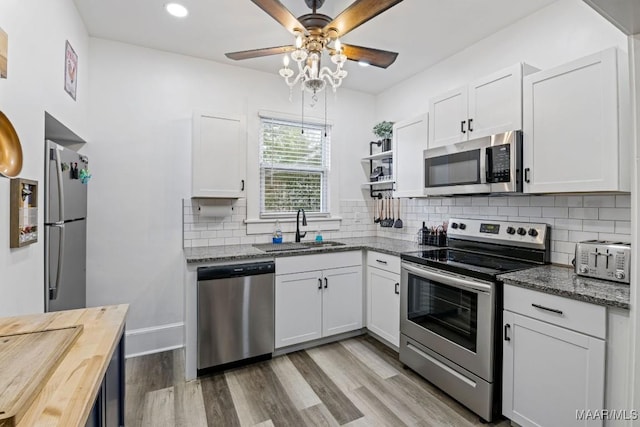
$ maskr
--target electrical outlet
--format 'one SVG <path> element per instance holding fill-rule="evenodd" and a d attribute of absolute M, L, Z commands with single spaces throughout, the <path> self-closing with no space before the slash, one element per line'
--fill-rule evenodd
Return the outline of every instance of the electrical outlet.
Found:
<path fill-rule="evenodd" d="M 361 221 L 361 212 L 357 211 L 356 211 L 354 215 L 354 222 L 356 223 L 360 223 Z"/>

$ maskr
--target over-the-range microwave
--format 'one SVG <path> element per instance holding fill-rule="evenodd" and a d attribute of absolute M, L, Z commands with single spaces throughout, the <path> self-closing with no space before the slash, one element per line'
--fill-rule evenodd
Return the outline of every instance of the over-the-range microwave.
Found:
<path fill-rule="evenodd" d="M 509 193 L 522 192 L 522 131 L 511 131 L 503 133 L 440 147 L 424 150 L 424 195 L 430 195 L 487 194 L 492 193 Z"/>

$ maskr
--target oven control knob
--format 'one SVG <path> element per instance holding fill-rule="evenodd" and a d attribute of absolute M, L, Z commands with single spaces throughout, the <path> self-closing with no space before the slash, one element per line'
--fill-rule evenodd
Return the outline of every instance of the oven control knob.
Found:
<path fill-rule="evenodd" d="M 454 223 L 451 224 L 451 228 L 453 229 L 457 229 L 458 228 L 458 224 L 454 222 Z"/>
<path fill-rule="evenodd" d="M 621 280 L 625 278 L 625 273 L 622 271 L 616 271 L 615 274 L 615 278 L 619 280 Z"/>
<path fill-rule="evenodd" d="M 538 235 L 538 231 L 536 229 L 532 228 L 530 230 L 529 228 L 528 234 L 529 236 L 536 237 Z"/>
<path fill-rule="evenodd" d="M 507 226 L 506 232 L 511 235 L 512 235 L 516 233 L 516 231 L 514 227 L 509 226 L 508 228 Z"/>
<path fill-rule="evenodd" d="M 517 234 L 523 236 L 527 234 L 527 233 L 526 229 L 525 229 L 521 227 L 520 226 L 517 230 Z"/>
<path fill-rule="evenodd" d="M 466 224 L 462 223 L 459 224 L 459 229 L 461 230 L 465 230 L 466 228 Z"/>

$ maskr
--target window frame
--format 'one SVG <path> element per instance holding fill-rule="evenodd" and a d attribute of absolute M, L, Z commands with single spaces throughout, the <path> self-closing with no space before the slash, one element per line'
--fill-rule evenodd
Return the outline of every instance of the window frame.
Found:
<path fill-rule="evenodd" d="M 258 177 L 259 181 L 258 192 L 259 197 L 258 208 L 258 217 L 263 220 L 291 218 L 296 217 L 297 211 L 275 212 L 266 212 L 265 207 L 265 174 L 269 170 L 286 172 L 287 171 L 313 174 L 317 172 L 320 176 L 320 211 L 306 212 L 307 217 L 318 218 L 331 218 L 331 198 L 330 194 L 331 178 L 331 147 L 332 127 L 331 123 L 323 123 L 318 120 L 307 120 L 303 122 L 297 117 L 286 117 L 276 114 L 259 114 L 258 148 L 259 162 Z M 278 164 L 271 164 L 263 161 L 265 127 L 266 123 L 279 123 L 285 126 L 302 129 L 312 129 L 320 132 L 320 139 L 322 146 L 322 166 L 314 166 L 301 164 L 293 165 L 284 163 Z"/>

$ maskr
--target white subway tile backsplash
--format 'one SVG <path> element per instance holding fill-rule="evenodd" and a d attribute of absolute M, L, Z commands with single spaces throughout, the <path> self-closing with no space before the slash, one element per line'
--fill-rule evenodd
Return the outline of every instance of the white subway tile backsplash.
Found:
<path fill-rule="evenodd" d="M 630 209 L 622 208 L 599 208 L 599 219 L 610 220 L 630 221 Z"/>
<path fill-rule="evenodd" d="M 489 206 L 508 206 L 508 198 L 506 197 L 489 197 L 488 202 Z"/>
<path fill-rule="evenodd" d="M 615 200 L 615 207 L 622 208 L 630 208 L 631 206 L 631 197 L 630 193 L 625 195 L 616 195 Z"/>
<path fill-rule="evenodd" d="M 582 230 L 582 220 L 569 218 L 567 219 L 559 218 L 555 220 L 555 226 L 557 229 L 574 230 L 578 231 Z"/>
<path fill-rule="evenodd" d="M 542 215 L 542 208 L 540 207 L 519 207 L 518 211 L 518 215 L 520 216 L 527 217 L 541 217 Z"/>
<path fill-rule="evenodd" d="M 555 206 L 555 200 L 554 196 L 531 196 L 530 203 L 531 206 L 547 207 L 551 207 Z"/>
<path fill-rule="evenodd" d="M 568 218 L 569 216 L 569 209 L 566 207 L 543 207 L 542 210 L 542 217 L 559 218 Z"/>
<path fill-rule="evenodd" d="M 631 222 L 629 221 L 615 221 L 615 233 L 618 234 L 626 234 L 630 235 L 631 233 Z"/>
<path fill-rule="evenodd" d="M 342 218 L 340 231 L 323 231 L 324 240 L 352 237 L 379 236 L 414 241 L 423 221 L 429 226 L 438 225 L 452 217 L 473 218 L 492 220 L 527 221 L 545 223 L 551 225 L 552 262 L 568 265 L 573 256 L 575 242 L 597 238 L 609 240 L 629 241 L 631 229 L 630 220 L 630 197 L 626 195 L 607 195 L 561 196 L 516 196 L 440 197 L 401 199 L 401 214 L 404 224 L 404 229 L 382 228 L 373 223 L 373 218 L 379 215 L 379 206 L 375 213 L 374 200 L 341 200 L 338 213 Z M 193 214 L 197 202 L 188 199 L 183 202 L 183 223 L 184 247 L 213 246 L 239 244 L 267 243 L 271 241 L 271 233 L 246 235 L 246 200 L 240 199 L 234 203 L 234 214 L 225 219 L 203 218 Z M 308 227 L 307 240 L 313 238 L 316 230 Z M 284 235 L 285 241 L 293 241 L 294 233 L 288 232 Z"/>
<path fill-rule="evenodd" d="M 596 232 L 613 233 L 615 230 L 615 221 L 589 220 L 583 220 L 583 231 L 592 232 Z"/>
<path fill-rule="evenodd" d="M 574 242 L 578 242 L 587 240 L 591 240 L 598 239 L 598 233 L 596 232 L 573 231 L 569 231 L 569 240 Z"/>
<path fill-rule="evenodd" d="M 579 219 L 598 219 L 598 208 L 569 208 L 569 217 Z"/>
<path fill-rule="evenodd" d="M 508 205 L 511 206 L 530 206 L 530 197 L 528 196 L 514 196 L 508 198 Z"/>
<path fill-rule="evenodd" d="M 594 195 L 592 196 L 584 196 L 583 199 L 584 207 L 599 207 L 597 208 L 606 207 L 615 207 L 615 195 Z"/>

